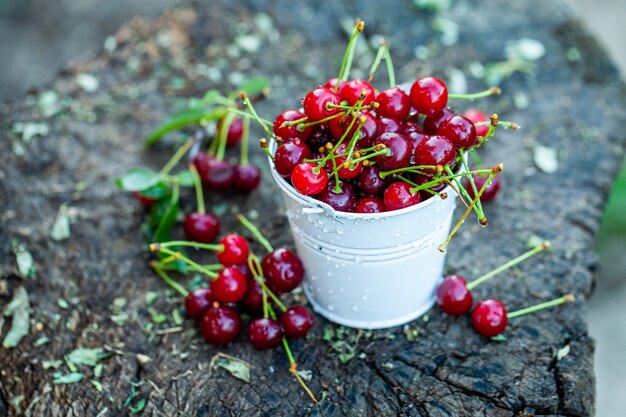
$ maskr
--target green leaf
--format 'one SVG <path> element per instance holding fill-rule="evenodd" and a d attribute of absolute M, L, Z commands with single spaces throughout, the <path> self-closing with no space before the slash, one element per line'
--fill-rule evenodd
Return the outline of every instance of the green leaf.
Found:
<path fill-rule="evenodd" d="M 84 365 L 92 367 L 96 366 L 99 358 L 102 353 L 102 349 L 98 348 L 91 349 L 87 348 L 78 348 L 66 355 L 65 358 L 68 361 L 76 365 Z"/>
<path fill-rule="evenodd" d="M 142 398 L 143 399 L 138 400 L 136 404 L 134 406 L 130 406 L 129 409 L 130 412 L 134 414 L 136 414 L 142 412 L 145 407 L 146 401 L 146 400 Z"/>
<path fill-rule="evenodd" d="M 163 136 L 173 131 L 177 130 L 190 124 L 197 123 L 203 120 L 209 121 L 219 119 L 225 115 L 225 111 L 222 109 L 216 110 L 212 112 L 202 108 L 194 108 L 178 114 L 163 123 L 159 126 L 146 138 L 145 145 L 149 146 L 155 143 Z"/>
<path fill-rule="evenodd" d="M 30 328 L 30 305 L 27 291 L 22 287 L 18 287 L 15 292 L 12 301 L 5 307 L 4 314 L 5 317 L 12 317 L 12 324 L 10 329 L 3 341 L 3 347 L 6 349 L 16 347 L 24 336 L 28 335 Z"/>
<path fill-rule="evenodd" d="M 115 184 L 120 188 L 127 191 L 144 191 L 158 184 L 161 180 L 161 176 L 149 168 L 145 167 L 133 167 L 126 174 L 115 181 Z"/>
<path fill-rule="evenodd" d="M 13 240 L 12 243 L 13 249 L 16 259 L 18 270 L 23 277 L 31 278 L 35 275 L 36 271 L 32 255 L 28 250 L 25 245 Z"/>
<path fill-rule="evenodd" d="M 499 334 L 499 335 L 491 337 L 491 340 L 495 342 L 503 342 L 507 340 L 506 336 L 502 335 L 504 334 Z"/>
<path fill-rule="evenodd" d="M 168 194 L 168 185 L 164 182 L 160 182 L 154 186 L 140 192 L 141 195 L 145 197 L 152 198 L 156 200 L 160 200 Z"/>
<path fill-rule="evenodd" d="M 149 307 L 148 311 L 151 317 L 151 319 L 154 323 L 159 324 L 163 323 L 168 320 L 168 316 L 154 309 L 155 308 Z"/>
<path fill-rule="evenodd" d="M 261 94 L 269 85 L 269 81 L 264 77 L 255 77 L 246 81 L 238 90 L 237 95 L 241 92 L 245 92 L 249 96 L 255 96 Z"/>
<path fill-rule="evenodd" d="M 216 359 L 214 363 L 214 367 L 218 367 L 222 368 L 226 370 L 233 376 L 245 382 L 250 382 L 250 372 L 249 365 L 245 362 L 236 358 L 233 358 L 221 356 Z"/>
<path fill-rule="evenodd" d="M 99 393 L 102 392 L 103 386 L 102 388 L 102 384 L 99 381 L 95 380 L 92 379 L 91 382 L 94 386 L 94 387 Z"/>
<path fill-rule="evenodd" d="M 193 176 L 189 170 L 184 170 L 177 174 L 177 177 L 180 185 L 184 187 L 193 187 L 194 185 L 194 180 Z"/>
<path fill-rule="evenodd" d="M 81 382 L 83 378 L 83 374 L 78 372 L 74 372 L 65 374 L 58 372 L 53 374 L 54 379 L 52 384 L 69 384 Z"/>
<path fill-rule="evenodd" d="M 49 368 L 55 369 L 59 367 L 63 364 L 63 361 L 61 360 L 44 360 L 41 362 L 44 369 L 51 369 Z"/>
<path fill-rule="evenodd" d="M 50 341 L 49 337 L 43 336 L 33 342 L 33 346 L 37 348 L 49 343 Z"/>
<path fill-rule="evenodd" d="M 207 91 L 204 95 L 201 100 L 195 103 L 191 105 L 195 107 L 204 107 L 221 102 L 227 100 L 218 90 L 212 89 Z"/>

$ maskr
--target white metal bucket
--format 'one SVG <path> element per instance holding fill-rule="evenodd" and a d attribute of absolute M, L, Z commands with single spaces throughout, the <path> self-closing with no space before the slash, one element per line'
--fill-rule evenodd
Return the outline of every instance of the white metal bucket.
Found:
<path fill-rule="evenodd" d="M 424 314 L 434 303 L 434 292 L 443 272 L 445 254 L 437 250 L 450 231 L 453 213 L 456 203 L 455 192 L 448 186 L 444 191 L 449 195 L 445 200 L 435 196 L 416 205 L 399 210 L 384 213 L 368 214 L 337 212 L 327 204 L 299 193 L 277 173 L 270 159 L 272 175 L 283 193 L 287 215 L 298 253 L 305 267 L 306 275 L 304 290 L 315 311 L 333 322 L 350 327 L 369 329 L 385 328 L 404 324 Z M 275 150 L 276 143 L 272 143 L 270 149 Z"/>

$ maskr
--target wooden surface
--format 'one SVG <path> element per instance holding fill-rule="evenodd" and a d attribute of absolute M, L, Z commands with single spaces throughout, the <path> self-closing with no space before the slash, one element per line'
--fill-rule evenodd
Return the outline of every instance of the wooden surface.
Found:
<path fill-rule="evenodd" d="M 49 117 L 38 103 L 42 91 L 0 107 L 0 136 L 5 144 L 0 162 L 0 304 L 6 304 L 20 285 L 30 294 L 32 330 L 15 349 L 0 350 L 0 416 L 114 416 L 127 414 L 144 399 L 143 416 L 426 416 L 593 415 L 594 405 L 593 343 L 585 326 L 586 299 L 592 295 L 597 262 L 593 247 L 606 196 L 623 155 L 626 93 L 611 62 L 561 2 L 467 1 L 436 14 L 417 9 L 412 2 L 324 2 L 315 6 L 305 1 L 248 1 L 235 6 L 221 0 L 188 4 L 150 23 L 136 18 L 117 32 L 115 46 L 71 66 L 47 89 L 58 93 L 59 112 Z M 167 143 L 150 152 L 142 150 L 142 138 L 171 112 L 179 97 L 197 96 L 212 86 L 227 92 L 242 76 L 271 75 L 272 95 L 258 107 L 268 118 L 297 103 L 308 88 L 335 75 L 347 37 L 340 24 L 357 16 L 366 20 L 368 41 L 385 34 L 391 43 L 398 78 L 407 81 L 430 72 L 448 79 L 452 67 L 468 73 L 469 63 L 502 61 L 506 41 L 529 37 L 541 42 L 547 50 L 531 78 L 517 74 L 503 81 L 504 95 L 480 105 L 524 126 L 520 132 L 500 132 L 483 157 L 488 162 L 505 162 L 504 189 L 496 202 L 485 208 L 491 224 L 485 230 L 468 221 L 449 247 L 448 269 L 471 278 L 490 270 L 524 250 L 524 242 L 533 235 L 553 241 L 553 250 L 476 290 L 476 299 L 496 295 L 513 310 L 573 291 L 579 303 L 516 320 L 508 329 L 505 342 L 491 342 L 472 332 L 468 317 L 448 318 L 435 309 L 406 328 L 369 332 L 344 331 L 320 318 L 308 340 L 292 343 L 301 370 L 311 371 L 310 387 L 323 401 L 316 407 L 291 377 L 283 351 L 257 352 L 241 336 L 235 344 L 222 350 L 205 345 L 188 319 L 179 333 L 159 334 L 154 331 L 175 327 L 170 313 L 181 306 L 146 265 L 149 258 L 140 228 L 145 214 L 133 198 L 114 189 L 111 181 L 132 166 L 143 164 L 158 168 L 172 148 Z M 263 229 L 276 244 L 291 242 L 281 204 L 260 150 L 253 157 L 266 171 L 262 186 L 251 198 L 208 195 L 227 228 L 233 225 L 234 212 L 258 213 Z M 79 384 L 52 384 L 54 369 L 44 369 L 43 362 L 61 358 L 78 347 L 105 347 L 115 353 L 104 360 L 100 378 L 91 367 L 79 366 L 85 377 Z M 237 380 L 222 369 L 209 370 L 209 362 L 219 350 L 252 363 L 250 383 Z M 61 203 L 67 203 L 74 218 L 69 239 L 56 243 L 49 234 Z M 11 241 L 22 243 L 32 254 L 38 271 L 33 278 L 19 276 Z M 532 159 L 538 144 L 557 150 L 559 170 L 549 175 L 536 168 Z M 459 40 L 447 47 L 431 26 L 443 17 L 459 24 Z M 26 142 L 15 128 L 17 122 L 44 124 L 49 133 Z M 87 92 L 76 83 L 76 74 L 88 72 L 99 80 L 97 91 Z M 112 323 L 116 299 L 125 298 L 128 318 L 122 327 Z M 170 317 L 148 331 L 151 308 Z M 431 58 L 417 60 L 414 51 L 419 44 L 430 48 Z M 483 89 L 485 83 L 468 75 L 469 90 Z M 364 49 L 360 68 L 368 69 L 373 51 Z M 144 296 L 152 290 L 160 295 L 149 308 Z M 247 33 L 261 41 L 258 48 L 244 37 Z M 2 338 L 12 323 L 8 317 L 0 330 Z M 32 344 L 44 335 L 50 342 L 38 347 Z M 137 354 L 147 355 L 152 361 L 137 361 Z M 190 209 L 194 199 L 190 193 L 185 200 Z M 137 394 L 127 402 L 135 383 Z M 69 372 L 64 363 L 56 371 Z"/>

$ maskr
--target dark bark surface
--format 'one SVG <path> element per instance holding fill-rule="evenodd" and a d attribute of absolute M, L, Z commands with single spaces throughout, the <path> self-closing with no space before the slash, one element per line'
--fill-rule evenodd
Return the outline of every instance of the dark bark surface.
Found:
<path fill-rule="evenodd" d="M 43 115 L 36 94 L 0 108 L 0 135 L 4 144 L 0 167 L 0 303 L 6 304 L 17 287 L 24 286 L 31 297 L 31 331 L 16 348 L 0 351 L 0 416 L 122 416 L 144 398 L 143 416 L 429 416 L 592 415 L 594 406 L 593 344 L 585 323 L 586 301 L 593 291 L 597 262 L 593 248 L 603 206 L 623 153 L 626 93 L 615 69 L 599 46 L 559 2 L 467 1 L 437 15 L 414 8 L 411 1 L 326 2 L 320 5 L 302 1 L 248 1 L 236 6 L 220 0 L 179 8 L 152 22 L 135 19 L 116 33 L 117 46 L 71 66 L 48 88 L 58 93 L 61 110 L 51 118 Z M 174 327 L 170 313 L 181 305 L 146 264 L 149 258 L 140 228 L 145 214 L 131 196 L 115 190 L 112 180 L 137 164 L 158 168 L 172 148 L 164 144 L 149 152 L 142 149 L 142 138 L 171 113 L 178 97 L 199 95 L 212 86 L 226 91 L 243 76 L 271 75 L 272 95 L 258 107 L 268 118 L 296 104 L 306 89 L 335 75 L 347 37 L 339 22 L 359 16 L 367 22 L 366 36 L 386 35 L 392 44 L 398 78 L 409 80 L 431 72 L 446 78 L 445 70 L 454 67 L 467 72 L 468 63 L 502 61 L 505 41 L 529 36 L 545 45 L 546 55 L 536 63 L 534 77 L 513 76 L 503 81 L 504 96 L 480 104 L 524 126 L 519 132 L 500 132 L 485 152 L 486 162 L 505 162 L 504 189 L 496 202 L 486 208 L 491 225 L 485 230 L 468 221 L 449 247 L 448 269 L 474 278 L 523 251 L 525 240 L 534 235 L 553 241 L 553 249 L 476 291 L 476 299 L 497 295 L 513 310 L 571 292 L 577 296 L 578 303 L 516 320 L 506 332 L 507 341 L 493 343 L 472 332 L 468 317 L 450 318 L 435 310 L 410 325 L 420 336 L 409 342 L 403 328 L 371 332 L 345 331 L 345 340 L 337 342 L 337 328 L 320 318 L 309 340 L 292 343 L 301 370 L 312 371 L 311 388 L 323 400 L 315 407 L 288 372 L 288 364 L 282 350 L 258 353 L 241 337 L 234 345 L 221 350 L 205 345 L 187 319 L 181 332 L 159 334 L 156 330 Z M 253 156 L 264 169 L 263 185 L 252 197 L 210 196 L 227 228 L 233 225 L 233 213 L 254 211 L 273 242 L 291 244 L 286 221 L 261 151 Z M 43 362 L 59 358 L 79 347 L 103 347 L 116 353 L 103 361 L 102 376 L 94 377 L 92 368 L 78 367 L 86 376 L 80 384 L 52 384 L 54 369 L 44 369 Z M 219 350 L 252 363 L 250 384 L 237 380 L 221 369 L 209 369 L 209 361 Z M 72 210 L 71 238 L 60 243 L 50 239 L 50 228 L 63 202 Z M 551 175 L 533 168 L 533 150 L 538 144 L 558 150 L 559 169 Z M 19 276 L 11 241 L 23 243 L 33 255 L 38 272 L 32 278 Z M 459 24 L 459 41 L 445 48 L 431 25 L 440 16 Z M 17 122 L 45 124 L 49 133 L 26 142 L 14 130 Z M 145 295 L 152 290 L 160 295 L 150 308 L 168 315 L 168 321 L 146 331 L 151 318 Z M 74 78 L 85 71 L 99 79 L 99 89 L 89 93 L 80 89 Z M 122 327 L 111 322 L 114 300 L 123 296 L 127 302 L 122 310 L 130 316 Z M 261 39 L 259 51 L 246 51 L 246 31 Z M 419 44 L 429 47 L 432 58 L 418 61 L 413 52 Z M 355 350 L 355 356 L 344 364 L 334 347 Z M 528 100 L 528 108 L 514 107 L 512 97 L 523 92 Z M 468 76 L 469 90 L 483 89 L 484 83 Z M 51 341 L 37 348 L 32 343 L 44 335 Z M 336 336 L 328 342 L 322 336 L 332 328 Z M 570 353 L 559 359 L 556 353 L 568 345 Z M 366 70 L 371 62 L 366 58 L 355 66 Z M 7 318 L 0 331 L 3 338 L 11 324 Z M 136 383 L 138 396 L 125 403 Z M 137 354 L 147 355 L 152 361 L 138 361 Z M 101 393 L 89 380 L 102 383 Z M 63 363 L 57 371 L 69 372 Z"/>

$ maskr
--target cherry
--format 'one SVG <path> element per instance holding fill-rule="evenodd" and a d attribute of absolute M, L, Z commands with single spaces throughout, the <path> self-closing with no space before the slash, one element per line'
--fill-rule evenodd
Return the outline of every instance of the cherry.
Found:
<path fill-rule="evenodd" d="M 490 121 L 486 114 L 476 109 L 470 109 L 462 113 L 462 115 L 474 123 L 474 124 L 482 122 L 486 122 Z M 476 126 L 476 132 L 478 136 L 484 136 L 488 133 L 489 127 L 488 125 L 482 125 L 480 126 Z"/>
<path fill-rule="evenodd" d="M 417 204 L 422 200 L 419 192 L 413 193 L 411 191 L 411 186 L 404 182 L 399 181 L 391 184 L 384 192 L 384 204 L 387 211 L 397 210 Z"/>
<path fill-rule="evenodd" d="M 310 136 L 312 131 L 311 127 L 307 127 L 301 131 L 297 128 L 297 125 L 291 126 L 283 126 L 283 123 L 301 119 L 305 117 L 304 113 L 297 110 L 286 110 L 277 116 L 273 125 L 273 130 L 276 135 L 284 140 L 293 139 L 300 139 L 305 142 Z"/>
<path fill-rule="evenodd" d="M 442 123 L 437 130 L 437 135 L 441 135 L 447 137 L 457 148 L 468 148 L 476 144 L 478 141 L 476 129 L 472 121 L 462 116 L 455 115 L 449 118 Z"/>
<path fill-rule="evenodd" d="M 234 168 L 229 162 L 223 160 L 219 160 L 204 153 L 199 153 L 196 157 L 193 162 L 204 186 L 210 189 L 217 190 L 225 190 L 229 188 L 233 182 L 235 173 Z"/>
<path fill-rule="evenodd" d="M 247 263 L 243 264 L 234 264 L 229 266 L 237 270 L 250 281 L 251 279 L 252 281 L 254 277 L 252 272 L 250 268 Z"/>
<path fill-rule="evenodd" d="M 436 290 L 436 301 L 441 310 L 450 315 L 461 315 L 466 313 L 472 308 L 473 298 L 471 292 L 467 287 L 467 281 L 462 277 L 458 275 L 450 275 L 452 276 L 445 277 Z"/>
<path fill-rule="evenodd" d="M 241 331 L 242 327 L 241 318 L 235 309 L 225 306 L 217 306 L 208 310 L 203 317 L 200 326 L 201 335 L 211 344 L 216 345 L 225 345 L 233 341 Z"/>
<path fill-rule="evenodd" d="M 326 88 L 330 89 L 334 91 L 336 85 L 339 83 L 339 88 L 341 88 L 345 83 L 345 81 L 339 81 L 338 78 L 334 78 L 327 80 L 328 81 L 324 84 L 324 88 Z"/>
<path fill-rule="evenodd" d="M 313 130 L 312 134 L 307 141 L 307 145 L 308 145 L 312 153 L 317 153 L 320 147 L 322 147 L 329 143 L 335 144 L 337 141 L 332 135 L 328 128 L 317 125 Z M 331 122 L 335 120 L 336 119 L 332 119 Z"/>
<path fill-rule="evenodd" d="M 339 89 L 339 95 L 341 99 L 347 101 L 350 106 L 355 105 L 361 96 L 363 90 L 365 90 L 365 97 L 363 101 L 363 106 L 368 105 L 372 102 L 376 95 L 374 88 L 370 83 L 364 80 L 356 79 L 358 80 L 351 80 L 343 83 Z"/>
<path fill-rule="evenodd" d="M 405 167 L 409 164 L 411 155 L 411 148 L 404 136 L 396 133 L 384 133 L 376 139 L 376 145 L 384 144 L 391 154 L 387 155 L 378 155 L 375 159 L 382 170 L 392 170 Z"/>
<path fill-rule="evenodd" d="M 357 176 L 355 181 L 358 188 L 364 193 L 370 195 L 381 195 L 384 191 L 387 185 L 386 180 L 382 179 L 379 175 L 381 171 L 379 167 L 375 165 L 363 167 L 361 173 Z"/>
<path fill-rule="evenodd" d="M 202 318 L 204 314 L 208 311 L 211 306 L 211 304 L 214 300 L 210 287 L 201 287 L 190 292 L 185 298 L 185 310 L 188 317 L 198 320 Z"/>
<path fill-rule="evenodd" d="M 504 305 L 501 301 L 494 299 L 485 299 L 477 304 L 471 314 L 472 323 L 474 328 L 481 334 L 485 336 L 492 337 L 499 335 L 506 329 L 507 323 L 507 311 Z"/>
<path fill-rule="evenodd" d="M 220 228 L 220 221 L 215 215 L 208 213 L 189 213 L 184 220 L 184 233 L 187 240 L 202 243 L 212 243 L 219 234 Z"/>
<path fill-rule="evenodd" d="M 291 177 L 291 181 L 294 187 L 299 192 L 304 195 L 314 195 L 323 191 L 328 183 L 328 174 L 326 170 L 322 168 L 318 168 L 317 164 L 309 162 L 302 162 L 294 167 Z"/>
<path fill-rule="evenodd" d="M 287 141 L 280 145 L 277 149 L 274 155 L 274 164 L 277 172 L 282 176 L 287 178 L 287 177 L 291 176 L 294 167 L 305 159 L 310 159 L 312 155 L 310 150 L 303 141 L 299 139 L 294 139 L 296 140 Z"/>
<path fill-rule="evenodd" d="M 363 167 L 361 161 L 355 164 L 351 164 L 348 168 L 343 167 L 343 165 L 347 160 L 347 156 L 341 156 L 335 158 L 335 164 L 339 168 L 337 172 L 339 178 L 344 179 L 350 179 L 355 177 L 361 173 Z M 347 153 L 348 149 L 348 145 L 345 143 L 341 143 L 337 148 L 334 155 L 339 155 Z M 333 165 L 332 160 L 329 159 L 326 165 L 326 167 L 330 173 L 335 169 Z M 359 150 L 355 148 L 355 152 Z M 354 159 L 354 153 L 353 156 Z"/>
<path fill-rule="evenodd" d="M 247 281 L 245 276 L 238 270 L 232 267 L 225 267 L 218 273 L 218 277 L 210 283 L 212 295 L 217 301 L 227 303 L 240 301 L 245 296 L 247 288 Z"/>
<path fill-rule="evenodd" d="M 412 106 L 420 113 L 431 116 L 445 108 L 448 100 L 448 92 L 445 83 L 439 79 L 434 77 L 424 77 L 415 81 L 410 90 L 410 97 Z"/>
<path fill-rule="evenodd" d="M 427 137 L 424 133 L 419 126 L 415 127 L 411 126 L 405 126 L 405 133 L 404 135 L 408 142 L 411 148 L 411 153 L 410 164 L 413 165 L 415 164 L 415 153 L 417 148 L 420 144 Z M 408 122 L 412 125 L 415 123 Z"/>
<path fill-rule="evenodd" d="M 286 292 L 292 291 L 302 282 L 304 275 L 304 268 L 300 259 L 295 253 L 285 248 L 278 248 L 266 255 L 261 262 L 263 273 L 269 285 L 281 291 Z"/>
<path fill-rule="evenodd" d="M 253 279 L 249 279 L 248 282 L 247 291 L 241 303 L 244 310 L 252 314 L 257 314 L 261 312 L 263 308 L 263 303 L 262 288 L 260 284 Z M 269 303 L 270 299 L 267 300 Z"/>
<path fill-rule="evenodd" d="M 416 122 L 406 120 L 403 124 L 403 132 L 405 136 L 413 133 L 417 133 L 424 134 L 424 132 L 422 128 Z"/>
<path fill-rule="evenodd" d="M 429 182 L 434 179 L 429 175 L 416 174 L 413 178 L 414 182 L 419 185 Z M 444 190 L 447 186 L 446 182 L 442 182 L 438 184 L 431 187 L 428 189 L 436 193 L 439 193 Z M 421 190 L 420 192 L 422 200 L 426 200 L 432 197 L 433 194 L 425 190 Z"/>
<path fill-rule="evenodd" d="M 384 133 L 400 133 L 400 134 L 404 132 L 404 127 L 401 121 L 394 119 L 382 117 L 378 119 L 378 134 L 380 135 Z"/>
<path fill-rule="evenodd" d="M 483 193 L 479 199 L 483 202 L 493 201 L 498 193 L 501 186 L 500 176 L 494 176 L 486 187 Z M 478 175 L 474 174 L 472 177 L 474 181 L 477 191 L 481 191 L 480 190 L 488 179 L 489 179 L 489 175 Z M 468 193 L 472 199 L 475 197 L 474 191 L 469 181 L 465 181 L 464 186 Z"/>
<path fill-rule="evenodd" d="M 278 321 L 270 318 L 258 318 L 252 321 L 248 329 L 248 336 L 251 343 L 257 350 L 264 350 L 272 348 L 278 345 L 282 340 L 283 332 Z"/>
<path fill-rule="evenodd" d="M 384 212 L 385 210 L 384 202 L 381 198 L 373 196 L 368 196 L 362 198 L 358 200 L 355 206 L 354 211 L 356 213 L 377 213 Z"/>
<path fill-rule="evenodd" d="M 223 250 L 216 253 L 219 262 L 225 266 L 238 265 L 244 264 L 248 262 L 249 248 L 248 242 L 243 236 L 236 234 L 226 234 L 219 242 L 224 248 Z"/>
<path fill-rule="evenodd" d="M 353 186 L 346 182 L 340 184 L 341 188 L 339 192 L 335 192 L 335 181 L 329 181 L 324 191 L 315 196 L 317 199 L 331 206 L 334 210 L 344 212 L 351 212 L 356 204 L 357 194 Z"/>
<path fill-rule="evenodd" d="M 403 120 L 408 117 L 411 109 L 411 104 L 409 96 L 404 91 L 398 87 L 394 87 L 382 91 L 377 95 L 375 101 L 380 105 L 376 110 L 378 116 L 398 120 Z"/>
<path fill-rule="evenodd" d="M 415 161 L 415 165 L 444 165 L 448 164 L 452 165 L 456 157 L 456 149 L 450 140 L 443 136 L 433 135 L 435 136 L 426 136 L 416 147 L 414 151 Z M 426 172 L 430 171 L 424 170 Z"/>
<path fill-rule="evenodd" d="M 244 193 L 249 193 L 258 187 L 261 177 L 261 172 L 259 168 L 252 164 L 237 164 L 234 169 L 233 190 Z"/>
<path fill-rule="evenodd" d="M 227 141 L 226 145 L 229 147 L 232 147 L 238 144 L 242 137 L 243 129 L 243 119 L 240 117 L 235 117 L 232 121 L 227 133 Z M 217 129 L 218 133 L 221 130 L 223 119 L 218 122 Z"/>
<path fill-rule="evenodd" d="M 307 333 L 314 325 L 314 317 L 307 309 L 301 306 L 292 306 L 280 316 L 279 320 L 282 325 L 285 334 L 288 338 L 295 339 L 306 337 Z"/>
<path fill-rule="evenodd" d="M 333 91 L 327 88 L 319 87 L 307 93 L 303 101 L 304 111 L 308 118 L 314 121 L 320 120 L 331 116 L 340 110 L 337 108 L 328 108 L 327 104 L 339 105 L 341 101 L 340 97 Z"/>
<path fill-rule="evenodd" d="M 349 142 L 356 132 L 360 122 L 359 118 L 362 116 L 366 118 L 366 120 L 360 130 L 361 136 L 358 140 L 359 146 L 364 147 L 370 147 L 378 132 L 378 122 L 370 112 L 364 110 L 360 112 L 358 117 L 347 135 L 345 140 Z M 352 114 L 345 117 L 338 117 L 333 119 L 328 123 L 330 131 L 335 139 L 339 139 L 343 136 L 353 119 Z"/>
<path fill-rule="evenodd" d="M 448 108 L 444 108 L 443 110 L 431 116 L 425 117 L 423 124 L 423 129 L 427 134 L 432 135 L 436 134 L 437 130 L 441 124 L 450 118 L 456 115 L 454 111 Z"/>

